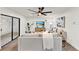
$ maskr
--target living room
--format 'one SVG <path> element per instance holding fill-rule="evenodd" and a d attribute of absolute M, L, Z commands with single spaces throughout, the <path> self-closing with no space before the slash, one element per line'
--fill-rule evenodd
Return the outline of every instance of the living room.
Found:
<path fill-rule="evenodd" d="M 6 48 L 9 52 L 10 50 L 5 46 L 15 47 L 14 51 L 78 51 L 79 49 L 79 45 L 78 41 L 79 43 L 78 37 L 79 31 L 78 33 L 79 27 L 79 22 L 78 18 L 79 20 L 78 14 L 79 16 L 79 8 L 77 7 L 3 7 L 1 8 L 0 8 L 1 10 L 0 14 L 4 16 L 0 16 L 1 17 L 0 22 L 1 20 L 0 25 L 0 34 L 1 32 L 0 37 L 0 39 L 2 43 L 0 45 L 2 51 L 6 51 Z M 2 37 L 6 36 L 8 32 L 10 32 L 9 37 L 9 39 L 4 39 L 4 42 L 2 38 Z M 56 37 L 60 40 L 57 40 L 55 41 L 56 38 L 54 39 L 53 40 L 54 36 L 58 36 Z M 40 40 L 35 40 L 36 38 Z M 11 52 L 13 50 L 12 48 Z M 30 41 L 28 40 L 31 39 Z M 15 44 L 13 43 L 16 42 Z M 7 32 L 6 30 L 7 28 Z M 43 11 L 40 11 L 41 10 Z M 9 17 L 6 17 L 7 16 Z M 28 43 L 29 42 L 31 43 Z M 11 46 L 12 45 L 14 46 Z"/>

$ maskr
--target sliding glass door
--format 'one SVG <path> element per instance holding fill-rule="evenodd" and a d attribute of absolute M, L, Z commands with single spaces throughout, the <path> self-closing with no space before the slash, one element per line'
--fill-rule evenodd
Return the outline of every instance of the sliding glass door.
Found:
<path fill-rule="evenodd" d="M 1 34 L 0 38 L 1 36 L 1 46 L 3 46 L 10 42 L 11 41 L 15 39 L 19 36 L 20 36 L 20 18 L 15 17 L 3 14 L 1 14 L 1 22 L 0 20 L 1 26 L 0 28 Z"/>
<path fill-rule="evenodd" d="M 20 29 L 19 26 L 19 21 L 21 21 L 17 18 L 13 18 L 13 39 L 17 38 L 19 35 L 20 30 L 19 32 Z"/>
<path fill-rule="evenodd" d="M 12 37 L 11 35 L 12 31 L 11 30 L 12 26 L 10 25 L 12 25 L 12 21 L 10 17 L 2 16 L 1 17 L 1 46 L 5 45 L 6 44 L 11 41 Z"/>
<path fill-rule="evenodd" d="M 0 24 L 0 50 L 1 48 L 1 22 Z"/>

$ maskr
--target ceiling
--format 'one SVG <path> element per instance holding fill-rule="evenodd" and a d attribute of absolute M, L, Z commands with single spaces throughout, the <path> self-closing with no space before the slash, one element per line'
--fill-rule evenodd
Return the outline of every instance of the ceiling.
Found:
<path fill-rule="evenodd" d="M 18 13 L 26 17 L 27 16 L 35 16 L 37 15 L 32 12 L 26 9 L 30 9 L 33 10 L 38 11 L 38 7 L 6 7 L 6 8 Z M 61 14 L 65 12 L 71 8 L 68 7 L 45 7 L 44 11 L 52 11 L 54 13 L 50 14 L 46 14 L 48 15 Z"/>

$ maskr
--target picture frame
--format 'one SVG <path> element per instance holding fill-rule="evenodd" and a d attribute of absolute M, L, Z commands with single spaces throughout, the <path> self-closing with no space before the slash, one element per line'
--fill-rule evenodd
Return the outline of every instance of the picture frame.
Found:
<path fill-rule="evenodd" d="M 35 31 L 37 32 L 41 32 L 45 30 L 44 26 L 45 24 L 45 22 L 43 21 L 36 21 L 36 26 Z"/>
<path fill-rule="evenodd" d="M 65 16 L 64 16 L 57 18 L 56 24 L 57 22 L 57 27 L 60 27 L 65 28 Z"/>

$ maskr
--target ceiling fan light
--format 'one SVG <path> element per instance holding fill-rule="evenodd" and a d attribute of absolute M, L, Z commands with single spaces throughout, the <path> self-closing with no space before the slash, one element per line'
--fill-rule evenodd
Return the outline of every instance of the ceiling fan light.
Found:
<path fill-rule="evenodd" d="M 38 13 L 38 16 L 42 15 L 40 14 L 42 13 Z"/>

